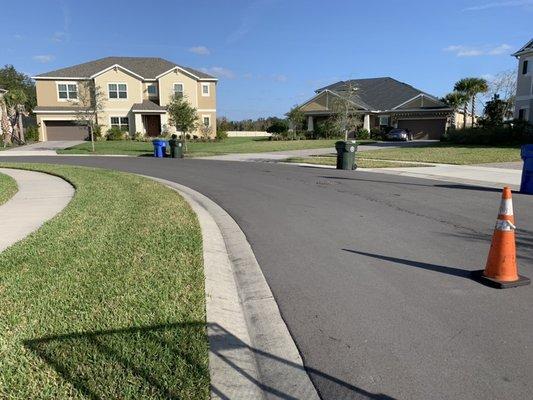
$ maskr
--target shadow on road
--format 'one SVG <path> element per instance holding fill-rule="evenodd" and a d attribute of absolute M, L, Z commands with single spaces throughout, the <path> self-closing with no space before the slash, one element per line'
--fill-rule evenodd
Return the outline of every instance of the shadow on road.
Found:
<path fill-rule="evenodd" d="M 294 396 L 262 384 L 233 362 L 232 351 L 236 349 L 245 348 L 253 352 L 257 358 L 264 357 L 289 367 L 302 369 L 302 367 L 290 361 L 251 347 L 217 324 L 206 324 L 202 322 L 189 322 L 75 333 L 44 337 L 25 341 L 24 346 L 43 360 L 86 397 L 93 399 L 121 398 L 125 397 L 138 398 L 142 397 L 172 399 L 188 399 L 195 392 L 194 398 L 206 398 L 208 393 L 197 393 L 197 387 L 205 387 L 209 379 L 209 369 L 202 350 L 204 344 L 206 328 L 216 336 L 210 350 L 225 364 L 276 398 L 288 400 L 297 400 Z M 333 396 L 327 394 L 322 398 L 340 398 L 336 395 L 342 392 L 342 398 L 355 399 L 394 400 L 391 396 L 371 393 L 313 368 L 307 368 L 306 372 L 312 377 L 326 383 Z M 225 393 L 219 388 L 211 386 L 212 393 L 222 399 L 231 399 L 230 395 Z"/>
<path fill-rule="evenodd" d="M 344 251 L 378 259 L 394 263 L 408 266 L 422 269 L 459 277 L 471 279 L 472 272 L 470 271 L 458 268 L 426 263 L 409 260 L 395 257 L 391 257 L 382 255 L 347 249 L 341 249 Z"/>

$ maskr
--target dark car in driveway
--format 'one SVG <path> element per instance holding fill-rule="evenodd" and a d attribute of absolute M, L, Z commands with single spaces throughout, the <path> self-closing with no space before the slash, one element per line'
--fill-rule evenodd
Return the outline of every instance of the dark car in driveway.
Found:
<path fill-rule="evenodd" d="M 391 130 L 385 135 L 386 140 L 399 141 L 406 141 L 411 140 L 409 133 L 405 130 L 400 128 L 396 128 Z"/>

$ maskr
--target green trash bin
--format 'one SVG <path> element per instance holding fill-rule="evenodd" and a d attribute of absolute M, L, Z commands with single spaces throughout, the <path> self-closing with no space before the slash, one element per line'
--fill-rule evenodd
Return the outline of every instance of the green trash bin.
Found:
<path fill-rule="evenodd" d="M 184 156 L 184 141 L 182 140 L 177 139 L 177 135 L 172 135 L 172 137 L 169 141 L 170 153 L 171 158 L 183 158 Z"/>
<path fill-rule="evenodd" d="M 336 141 L 335 146 L 337 153 L 337 159 L 336 168 L 344 170 L 354 170 L 358 167 L 355 162 L 355 154 L 357 150 L 357 145 L 355 141 Z"/>

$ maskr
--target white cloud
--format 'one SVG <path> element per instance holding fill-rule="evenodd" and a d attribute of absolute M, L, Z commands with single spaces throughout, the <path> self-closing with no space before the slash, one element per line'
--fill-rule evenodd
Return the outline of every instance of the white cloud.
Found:
<path fill-rule="evenodd" d="M 43 63 L 47 63 L 51 61 L 55 58 L 53 55 L 36 55 L 32 57 L 34 60 Z"/>
<path fill-rule="evenodd" d="M 198 55 L 208 55 L 210 54 L 210 50 L 207 47 L 203 46 L 197 46 L 189 48 L 189 52 L 191 52 Z"/>
<path fill-rule="evenodd" d="M 19 40 L 23 39 L 23 36 L 19 34 L 14 34 L 13 37 L 14 39 Z"/>
<path fill-rule="evenodd" d="M 512 47 L 506 44 L 502 44 L 502 45 L 497 46 L 488 51 L 487 55 L 496 55 L 509 54 L 512 49 Z"/>
<path fill-rule="evenodd" d="M 272 79 L 276 82 L 286 82 L 288 80 L 287 76 L 286 76 L 282 74 L 274 74 L 276 75 L 272 75 Z"/>
<path fill-rule="evenodd" d="M 251 73 L 245 73 L 243 76 L 243 78 L 247 79 L 251 79 L 253 78 L 253 74 Z"/>
<path fill-rule="evenodd" d="M 52 41 L 58 43 L 60 43 L 66 40 L 67 38 L 67 33 L 60 31 L 56 31 L 58 32 L 54 32 L 53 36 L 51 38 Z"/>
<path fill-rule="evenodd" d="M 492 2 L 469 7 L 463 9 L 463 11 L 477 11 L 490 9 L 497 8 L 520 7 L 525 6 L 529 6 L 533 5 L 533 0 L 512 0 L 509 1 Z"/>
<path fill-rule="evenodd" d="M 215 67 L 205 68 L 206 67 L 199 69 L 203 72 L 208 74 L 213 75 L 219 78 L 233 79 L 236 77 L 235 76 L 234 72 L 229 69 L 223 67 L 213 66 Z"/>
<path fill-rule="evenodd" d="M 455 45 L 451 45 L 443 49 L 444 51 L 454 53 L 458 57 L 464 57 L 487 56 L 495 56 L 499 55 L 510 54 L 512 47 L 506 44 L 502 44 L 497 46 L 477 46 Z"/>

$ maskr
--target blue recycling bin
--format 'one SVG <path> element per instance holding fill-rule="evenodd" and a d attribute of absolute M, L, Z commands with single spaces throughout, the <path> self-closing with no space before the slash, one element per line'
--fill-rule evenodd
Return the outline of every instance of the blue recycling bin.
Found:
<path fill-rule="evenodd" d="M 163 158 L 166 152 L 166 141 L 158 139 L 152 141 L 154 149 L 154 157 L 161 158 Z"/>
<path fill-rule="evenodd" d="M 528 144 L 521 147 L 521 157 L 523 160 L 523 167 L 521 183 L 520 190 L 521 193 L 529 194 L 533 194 L 533 144 Z"/>

